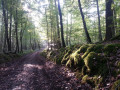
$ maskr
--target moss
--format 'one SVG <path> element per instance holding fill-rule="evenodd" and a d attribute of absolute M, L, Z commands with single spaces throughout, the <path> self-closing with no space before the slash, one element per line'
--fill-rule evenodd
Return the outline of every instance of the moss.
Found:
<path fill-rule="evenodd" d="M 98 89 L 100 85 L 101 83 L 102 85 L 103 79 L 101 76 L 96 76 L 95 74 L 95 76 L 87 78 L 86 82 L 92 86 L 94 89 L 95 87 L 95 90 L 97 89 L 98 90 Z"/>
<path fill-rule="evenodd" d="M 104 52 L 106 55 L 110 55 L 111 53 L 116 54 L 118 49 L 120 49 L 120 44 L 107 44 L 107 46 L 106 44 L 104 48 Z"/>
<path fill-rule="evenodd" d="M 84 60 L 86 66 L 89 72 L 92 71 L 93 72 L 96 68 L 99 62 L 99 60 L 98 56 L 99 58 L 98 54 L 97 54 L 94 52 L 90 52 L 86 58 Z"/>
<path fill-rule="evenodd" d="M 87 56 L 87 57 L 84 58 L 85 66 L 87 67 L 87 70 L 83 72 L 90 74 L 90 75 L 100 75 L 105 77 L 107 74 L 108 73 L 108 68 L 107 68 L 107 59 L 99 54 L 94 52 L 90 52 Z M 84 70 L 85 70 L 85 69 Z"/>
<path fill-rule="evenodd" d="M 100 44 L 94 45 L 96 44 L 90 44 L 88 48 L 87 49 L 87 50 L 82 57 L 83 59 L 91 52 L 102 53 L 104 45 Z"/>
<path fill-rule="evenodd" d="M 71 67 L 78 67 L 82 68 L 82 67 L 84 64 L 83 60 L 79 54 L 76 52 L 78 51 L 75 52 L 71 54 L 69 59 L 66 64 L 66 66 Z"/>
<path fill-rule="evenodd" d="M 74 49 L 78 49 L 82 46 L 78 44 L 70 47 L 73 47 Z"/>
<path fill-rule="evenodd" d="M 98 53 L 102 53 L 103 51 L 104 45 L 100 44 L 96 44 L 98 45 L 95 45 L 94 50 L 94 52 Z"/>
<path fill-rule="evenodd" d="M 49 58 L 49 59 L 54 57 L 56 55 L 55 51 L 50 51 L 49 53 L 48 51 L 47 58 Z"/>
<path fill-rule="evenodd" d="M 87 75 L 83 76 L 82 81 L 82 83 L 86 83 L 88 79 L 88 77 L 90 76 Z"/>
<path fill-rule="evenodd" d="M 105 63 L 102 64 L 101 62 L 100 65 L 99 64 L 97 75 L 102 75 L 100 76 L 106 77 L 108 74 L 109 73 L 108 70 L 107 64 Z"/>
<path fill-rule="evenodd" d="M 61 52 L 55 56 L 53 60 L 56 64 L 61 64 L 61 62 L 64 56 L 64 52 Z"/>
<path fill-rule="evenodd" d="M 120 68 L 120 60 L 117 64 L 117 67 Z"/>
<path fill-rule="evenodd" d="M 82 72 L 81 74 L 79 70 L 75 72 L 75 75 L 77 79 L 80 79 L 82 76 Z"/>
<path fill-rule="evenodd" d="M 69 59 L 66 64 L 66 66 L 71 67 L 75 66 L 74 65 L 74 63 L 72 59 Z"/>
<path fill-rule="evenodd" d="M 82 56 L 82 59 L 84 59 L 89 53 L 87 50 Z"/>
<path fill-rule="evenodd" d="M 90 45 L 82 45 L 78 50 L 77 54 L 78 52 L 78 54 L 83 53 L 85 53 L 87 49 L 89 46 Z"/>
<path fill-rule="evenodd" d="M 10 53 L 6 54 L 0 53 L 0 64 L 11 61 L 12 59 L 20 56 L 19 54 L 14 54 Z"/>
<path fill-rule="evenodd" d="M 86 75 L 87 73 L 87 67 L 84 65 L 82 68 L 82 75 Z"/>
<path fill-rule="evenodd" d="M 65 51 L 65 47 L 64 49 L 63 47 L 59 49 L 60 52 L 64 52 Z"/>
<path fill-rule="evenodd" d="M 120 90 L 120 80 L 117 80 L 117 81 L 113 83 L 111 90 Z"/>
<path fill-rule="evenodd" d="M 61 62 L 62 64 L 66 64 L 69 59 L 69 56 L 72 52 L 70 49 L 64 56 Z"/>
<path fill-rule="evenodd" d="M 98 76 L 94 76 L 93 79 L 93 80 L 95 84 L 96 85 L 100 84 L 102 82 L 103 78 L 101 77 L 100 79 Z"/>

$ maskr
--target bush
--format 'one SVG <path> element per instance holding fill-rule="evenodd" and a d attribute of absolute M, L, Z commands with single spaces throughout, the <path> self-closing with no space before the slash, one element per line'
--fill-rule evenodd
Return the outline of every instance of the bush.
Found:
<path fill-rule="evenodd" d="M 21 56 L 22 55 L 9 53 L 7 54 L 0 53 L 0 64 L 11 61 L 13 58 L 16 58 Z"/>

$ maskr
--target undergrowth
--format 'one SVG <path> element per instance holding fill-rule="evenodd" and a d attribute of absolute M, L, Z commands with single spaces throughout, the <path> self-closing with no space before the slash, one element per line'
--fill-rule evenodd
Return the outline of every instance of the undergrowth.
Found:
<path fill-rule="evenodd" d="M 17 54 L 12 53 L 8 53 L 4 54 L 5 53 L 0 53 L 0 64 L 12 61 L 14 59 L 20 57 L 29 53 L 34 52 L 32 51 L 25 51 L 22 53 L 15 53 Z"/>
<path fill-rule="evenodd" d="M 111 64 L 107 63 L 110 62 L 109 59 L 111 56 L 112 55 L 116 55 L 118 49 L 119 51 L 120 47 L 120 44 L 105 44 L 107 45 L 101 44 L 86 44 L 84 45 L 79 45 L 75 46 L 75 45 L 71 47 L 62 48 L 60 49 L 47 52 L 43 52 L 42 54 L 47 58 L 57 63 L 57 64 L 61 64 L 65 65 L 69 68 L 72 68 L 72 70 L 76 70 L 78 72 L 79 70 L 79 74 L 75 76 L 82 78 L 82 82 L 84 83 L 88 83 L 94 88 L 98 88 L 106 86 L 104 84 L 108 76 L 112 76 L 112 73 L 114 73 L 114 69 L 113 71 L 110 70 L 110 66 L 112 66 L 116 60 L 112 61 L 112 63 Z M 120 67 L 120 65 L 118 62 L 117 67 Z"/>

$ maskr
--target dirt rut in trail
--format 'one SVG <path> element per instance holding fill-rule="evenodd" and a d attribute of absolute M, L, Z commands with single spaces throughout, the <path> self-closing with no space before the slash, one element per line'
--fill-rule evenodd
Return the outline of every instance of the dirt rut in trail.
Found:
<path fill-rule="evenodd" d="M 40 55 L 40 51 L 38 51 L 31 54 L 29 54 L 20 58 L 21 59 L 15 60 L 14 61 L 4 64 L 0 65 L 0 90 L 81 90 L 81 89 L 85 90 L 89 90 L 88 85 L 80 85 L 80 84 L 79 80 L 76 79 L 73 72 L 72 72 L 63 66 L 57 65 L 50 61 L 45 60 L 45 58 L 41 56 Z"/>

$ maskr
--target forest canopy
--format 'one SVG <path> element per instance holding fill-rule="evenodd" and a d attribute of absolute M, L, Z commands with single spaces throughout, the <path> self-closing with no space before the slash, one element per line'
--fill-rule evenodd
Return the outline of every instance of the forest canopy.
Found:
<path fill-rule="evenodd" d="M 40 48 L 41 45 L 46 44 L 43 46 L 47 45 L 52 48 L 53 46 L 60 47 L 70 46 L 76 44 L 93 43 L 100 42 L 105 40 L 109 40 L 120 33 L 120 14 L 120 10 L 119 5 L 120 7 L 120 1 L 118 0 L 65 0 L 1 0 L 0 3 L 0 51 L 7 52 L 23 52 L 23 50 L 34 50 L 38 48 Z"/>

